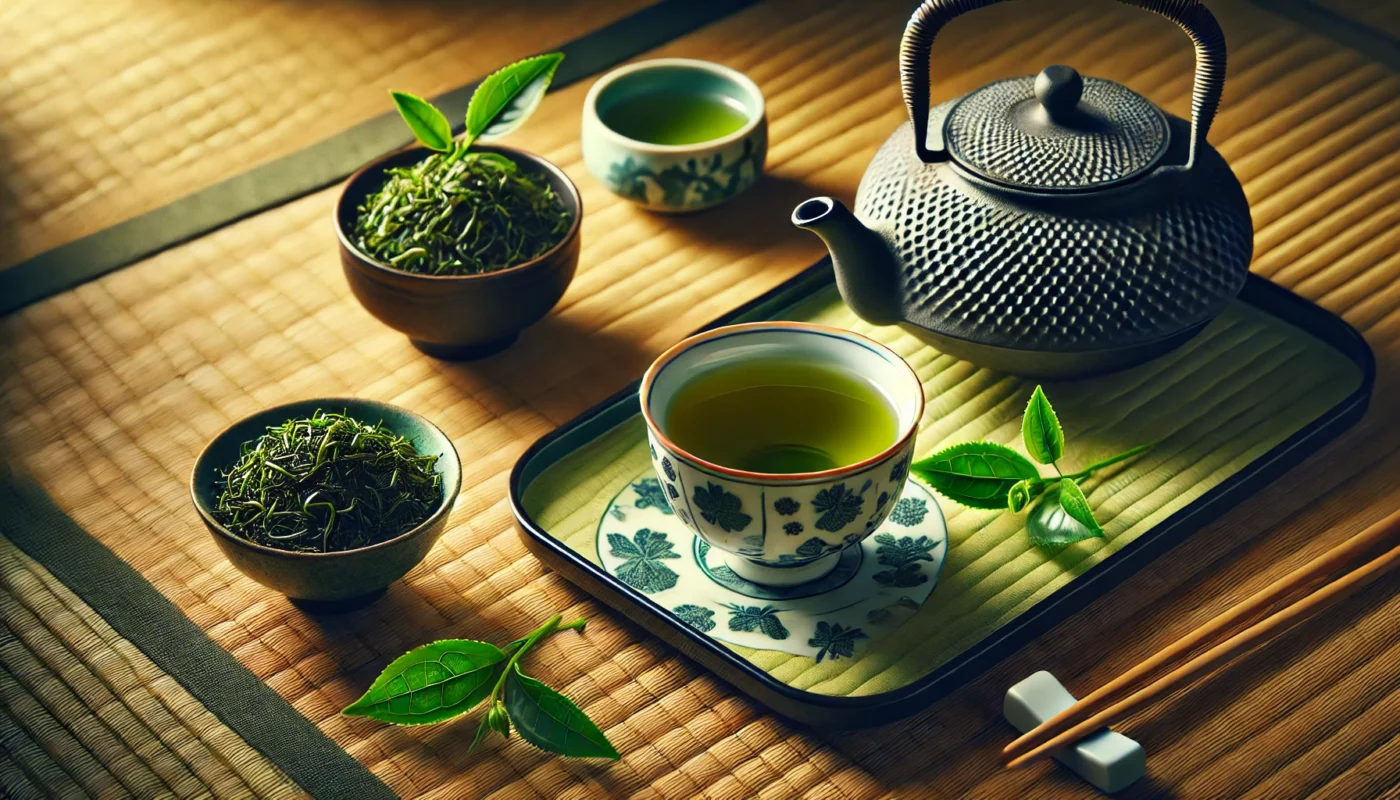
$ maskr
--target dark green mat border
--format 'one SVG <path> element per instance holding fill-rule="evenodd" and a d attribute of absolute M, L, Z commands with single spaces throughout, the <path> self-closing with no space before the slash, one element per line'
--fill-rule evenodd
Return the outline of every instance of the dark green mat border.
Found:
<path fill-rule="evenodd" d="M 1252 0 L 1255 4 L 1269 11 L 1291 20 L 1313 31 L 1329 37 L 1343 45 L 1375 59 L 1394 69 L 1400 69 L 1400 41 L 1383 31 L 1372 28 L 1361 22 L 1307 0 Z M 1378 2 L 1396 2 L 1396 0 L 1374 0 Z"/>
<path fill-rule="evenodd" d="M 148 581 L 69 518 L 35 482 L 5 473 L 0 474 L 0 532 L 68 587 L 167 674 L 173 677 L 221 721 L 288 775 L 303 790 L 318 798 L 396 798 L 391 790 L 203 632 Z"/>
<path fill-rule="evenodd" d="M 158 208 L 0 271 L 0 314 L 8 313 L 241 219 L 334 184 L 370 160 L 408 143 L 411 138 L 396 112 L 389 111 L 329 138 Z M 655 48 L 753 4 L 757 0 L 663 0 L 559 47 L 567 55 L 553 82 L 554 89 L 567 86 Z M 461 119 L 480 79 L 434 99 L 450 119 Z M 461 13 L 469 13 L 469 6 L 461 6 Z"/>

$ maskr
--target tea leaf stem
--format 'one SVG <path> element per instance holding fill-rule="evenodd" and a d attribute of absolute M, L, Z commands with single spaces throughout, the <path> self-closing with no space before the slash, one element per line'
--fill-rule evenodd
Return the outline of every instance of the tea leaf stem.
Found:
<path fill-rule="evenodd" d="M 1058 484 L 1063 478 L 1076 481 L 1086 479 L 1099 470 L 1117 463 L 1124 461 L 1150 449 L 1153 445 L 1151 443 L 1137 446 L 1128 450 L 1094 463 L 1078 471 L 1068 474 L 1062 473 L 1056 464 L 1051 464 L 1057 474 L 1051 477 L 1042 477 L 1028 480 L 1027 485 L 1034 490 L 1050 484 Z"/>
<path fill-rule="evenodd" d="M 1084 479 L 1101 469 L 1126 460 L 1138 455 L 1151 448 L 1153 444 L 1149 443 L 1134 447 L 1128 450 L 1095 463 L 1077 472 L 1062 476 L 1074 480 Z"/>
<path fill-rule="evenodd" d="M 525 638 L 516 640 L 501 649 L 510 656 L 488 699 L 488 708 L 496 702 L 504 688 L 506 678 L 519 660 L 539 641 L 560 630 L 583 630 L 587 620 L 580 618 L 561 626 L 562 615 L 556 614 Z"/>

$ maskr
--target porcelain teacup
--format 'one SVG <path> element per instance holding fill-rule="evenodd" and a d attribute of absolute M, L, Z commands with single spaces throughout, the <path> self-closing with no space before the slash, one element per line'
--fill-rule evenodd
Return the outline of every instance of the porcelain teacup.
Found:
<path fill-rule="evenodd" d="M 591 88 L 585 100 L 581 136 L 583 159 L 588 170 L 614 193 L 649 210 L 666 213 L 698 211 L 725 202 L 751 187 L 762 175 L 768 142 L 765 100 L 758 86 L 744 74 L 719 64 L 693 59 L 670 58 L 649 60 L 621 67 L 603 76 Z M 609 122 L 614 111 L 631 100 L 659 96 L 702 96 L 719 99 L 726 105 L 741 112 L 744 121 L 736 130 L 712 139 L 686 144 L 660 144 L 626 136 Z"/>
<path fill-rule="evenodd" d="M 819 579 L 835 568 L 844 549 L 858 544 L 882 523 L 899 498 L 906 480 L 924 404 L 923 388 L 913 369 L 886 346 L 847 330 L 807 323 L 775 321 L 734 325 L 713 329 L 683 340 L 662 354 L 645 373 L 640 386 L 641 409 L 647 426 L 651 459 L 675 515 L 704 541 L 723 553 L 724 562 L 743 579 L 772 586 L 791 586 Z M 668 411 L 679 390 L 710 370 L 724 368 L 747 358 L 816 364 L 867 383 L 883 397 L 896 418 L 896 436 L 886 449 L 864 460 L 819 472 L 780 474 L 750 472 L 707 461 L 676 445 L 668 433 Z"/>

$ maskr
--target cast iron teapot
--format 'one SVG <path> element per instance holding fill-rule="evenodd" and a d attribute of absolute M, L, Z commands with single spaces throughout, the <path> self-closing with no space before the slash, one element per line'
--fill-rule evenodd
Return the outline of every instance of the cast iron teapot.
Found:
<path fill-rule="evenodd" d="M 1171 116 L 1122 84 L 1080 75 L 1068 66 L 1047 66 L 1039 75 L 996 82 L 929 109 L 929 50 L 937 32 L 953 17 L 999 0 L 926 0 L 909 21 L 901 46 L 901 85 L 911 120 L 893 133 L 873 159 L 858 189 L 855 215 L 831 198 L 813 198 L 796 207 L 792 222 L 821 236 L 831 251 L 840 294 L 855 313 L 874 324 L 910 323 L 927 330 L 940 350 L 982 366 L 1017 374 L 1065 378 L 1110 371 L 1140 363 L 1183 344 L 1223 310 L 1244 284 L 1253 247 L 1251 215 L 1241 185 L 1223 158 L 1205 141 L 1225 80 L 1225 40 L 1215 18 L 1198 0 L 1122 0 L 1162 14 L 1180 25 L 1195 43 L 1196 63 L 1191 122 Z"/>

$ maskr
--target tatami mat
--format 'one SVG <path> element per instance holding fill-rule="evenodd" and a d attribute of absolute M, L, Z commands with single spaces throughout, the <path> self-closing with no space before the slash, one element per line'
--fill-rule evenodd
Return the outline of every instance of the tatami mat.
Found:
<path fill-rule="evenodd" d="M 0 762 L 0 784 L 7 797 L 144 796 L 295 797 L 302 794 L 284 773 L 236 735 L 53 576 L 0 535 L 0 717 L 0 747 L 7 758 Z"/>
<path fill-rule="evenodd" d="M 330 136 L 391 109 L 386 90 L 396 87 L 429 97 L 456 88 L 508 62 L 577 37 L 646 5 L 647 0 L 607 0 L 584 3 L 550 0 L 526 3 L 480 0 L 465 5 L 439 0 L 380 1 L 182 0 L 12 0 L 0 6 L 0 165 L 6 173 L 0 191 L 0 269 L 97 231 Z"/>
<path fill-rule="evenodd" d="M 909 2 L 862 2 L 859 13 L 815 0 L 774 0 L 662 48 L 659 54 L 707 57 L 749 72 L 769 96 L 772 177 L 731 206 L 696 217 L 655 218 L 610 197 L 581 167 L 576 130 L 586 83 L 549 95 L 535 119 L 510 140 L 558 162 L 579 184 L 586 208 L 580 273 L 558 310 L 502 355 L 470 365 L 430 361 L 361 310 L 343 284 L 329 221 L 334 190 L 311 195 L 31 307 L 0 322 L 0 447 L 6 460 L 39 479 L 61 507 L 145 576 L 240 661 L 398 792 L 436 797 L 587 797 L 630 793 L 666 797 L 1030 796 L 1081 787 L 1050 767 L 1002 774 L 993 758 L 1009 731 L 996 718 L 1005 686 L 1047 664 L 1077 686 L 1095 684 L 1395 506 L 1399 408 L 1384 393 L 1400 358 L 1400 264 L 1394 239 L 1400 204 L 1400 75 L 1334 42 L 1243 2 L 1214 2 L 1231 43 L 1231 80 L 1212 138 L 1245 182 L 1258 230 L 1256 270 L 1338 312 L 1366 332 L 1382 359 L 1382 399 L 1355 432 L 975 683 L 908 721 L 856 736 L 800 730 L 783 723 L 543 568 L 520 545 L 505 501 L 506 473 L 529 442 L 615 391 L 683 334 L 793 275 L 821 255 L 816 240 L 787 226 L 791 206 L 813 193 L 850 197 L 873 151 L 902 119 L 894 56 Z M 443 426 L 464 457 L 464 489 L 445 536 L 425 562 L 370 609 L 337 618 L 311 618 L 240 575 L 220 556 L 189 507 L 185 480 L 198 449 L 227 422 L 276 402 L 332 394 L 353 394 L 405 404 Z M 1126 796 L 1234 797 L 1317 791 L 1319 796 L 1356 797 L 1400 782 L 1400 661 L 1386 632 L 1400 601 L 1374 590 L 1214 682 L 1136 718 L 1129 728 L 1152 752 L 1152 780 Z M 542 645 L 533 670 L 580 702 L 624 754 L 620 764 L 569 762 L 499 741 L 470 756 L 471 723 L 401 730 L 337 715 L 393 655 L 442 635 L 509 640 L 556 611 L 591 617 L 587 633 L 560 635 Z M 1010 3 L 954 23 L 940 38 L 933 60 L 939 97 L 1061 61 L 1130 84 L 1179 114 L 1190 104 L 1190 44 L 1171 23 L 1114 3 L 1063 2 Z"/>

